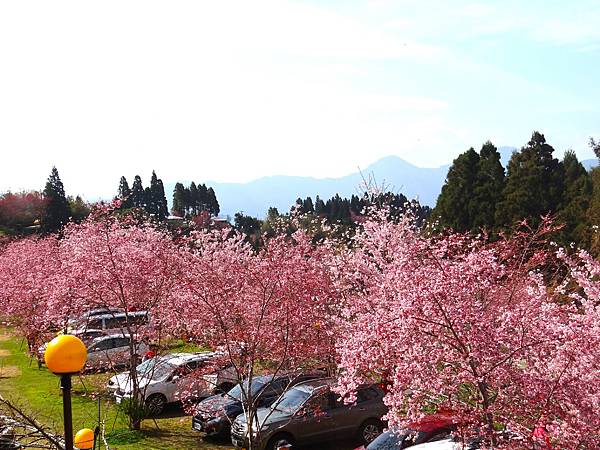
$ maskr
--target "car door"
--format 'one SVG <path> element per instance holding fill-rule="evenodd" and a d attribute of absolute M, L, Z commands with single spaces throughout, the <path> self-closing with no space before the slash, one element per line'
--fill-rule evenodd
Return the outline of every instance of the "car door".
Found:
<path fill-rule="evenodd" d="M 127 337 L 117 337 L 113 339 L 113 348 L 109 350 L 109 355 L 112 365 L 118 366 L 125 365 L 129 365 L 130 359 L 130 339 Z"/>
<path fill-rule="evenodd" d="M 98 368 L 103 367 L 109 364 L 110 358 L 109 352 L 113 349 L 114 345 L 114 339 L 110 338 L 108 339 L 104 339 L 97 343 L 92 346 L 88 353 L 87 368 Z"/>
<path fill-rule="evenodd" d="M 308 400 L 298 414 L 294 416 L 293 433 L 299 444 L 310 444 L 330 440 L 336 438 L 335 430 L 335 426 L 332 413 L 331 402 L 332 396 L 328 388 L 321 391 Z"/>

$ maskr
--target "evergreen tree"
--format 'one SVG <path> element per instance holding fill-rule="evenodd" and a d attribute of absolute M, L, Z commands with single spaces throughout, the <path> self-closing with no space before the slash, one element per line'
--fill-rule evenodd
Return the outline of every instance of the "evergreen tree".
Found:
<path fill-rule="evenodd" d="M 145 187 L 143 193 L 143 206 L 147 214 L 155 214 L 155 210 L 153 205 L 151 204 L 152 198 L 152 192 L 150 188 L 151 187 Z"/>
<path fill-rule="evenodd" d="M 151 177 L 150 187 L 146 189 L 146 211 L 160 221 L 164 220 L 168 214 L 167 203 L 164 191 L 163 181 L 158 178 L 154 170 Z"/>
<path fill-rule="evenodd" d="M 469 214 L 470 218 L 469 229 L 475 231 L 484 228 L 489 231 L 493 230 L 495 222 L 495 214 L 497 203 L 500 201 L 505 179 L 505 172 L 500 160 L 500 154 L 492 143 L 488 141 L 483 145 L 479 155 L 476 177 L 474 182 L 472 198 L 469 204 Z"/>
<path fill-rule="evenodd" d="M 198 212 L 206 211 L 210 210 L 209 206 L 208 197 L 208 190 L 205 184 L 198 184 L 197 186 L 198 192 L 198 196 L 196 200 L 196 208 Z"/>
<path fill-rule="evenodd" d="M 132 186 L 131 193 L 131 206 L 138 208 L 145 208 L 145 200 L 144 189 L 142 183 L 141 177 L 138 175 L 136 175 Z"/>
<path fill-rule="evenodd" d="M 161 179 L 158 178 L 156 191 L 155 196 L 157 202 L 158 210 L 158 217 L 160 221 L 165 220 L 168 216 L 168 204 L 167 202 L 163 183 Z"/>
<path fill-rule="evenodd" d="M 207 190 L 207 199 L 208 209 L 211 214 L 215 216 L 218 216 L 220 211 L 220 206 L 217 200 L 217 198 L 215 192 L 211 186 Z"/>
<path fill-rule="evenodd" d="M 599 166 L 592 169 L 590 175 L 592 186 L 592 192 L 589 207 L 587 213 L 587 222 L 589 226 L 589 233 L 590 251 L 594 256 L 599 257 L 600 255 L 600 166 Z M 589 144 L 600 162 L 600 142 L 596 141 L 591 137 Z"/>
<path fill-rule="evenodd" d="M 471 148 L 454 160 L 448 172 L 445 183 L 439 196 L 433 214 L 438 218 L 439 222 L 442 227 L 448 227 L 460 232 L 464 232 L 470 230 L 473 222 L 470 203 L 474 195 L 474 190 L 480 159 L 480 155 Z"/>
<path fill-rule="evenodd" d="M 126 176 L 122 176 L 120 180 L 118 191 L 118 197 L 121 201 L 121 209 L 129 209 L 132 205 L 131 190 L 125 177 Z"/>
<path fill-rule="evenodd" d="M 317 215 L 320 215 L 324 213 L 325 211 L 325 204 L 322 199 L 321 200 L 317 194 L 314 207 L 316 216 Z"/>
<path fill-rule="evenodd" d="M 312 199 L 309 195 L 303 203 L 303 208 L 306 214 L 307 213 L 314 213 L 314 208 Z"/>
<path fill-rule="evenodd" d="M 67 223 L 71 214 L 71 210 L 65 194 L 63 183 L 60 179 L 57 169 L 53 167 L 43 192 L 44 197 L 47 203 L 45 209 L 44 216 L 42 220 L 42 227 L 45 232 L 54 232 L 59 231 L 62 226 Z"/>
<path fill-rule="evenodd" d="M 183 217 L 185 216 L 186 208 L 186 190 L 183 184 L 178 182 L 174 188 L 173 197 L 172 210 L 173 214 Z"/>
<path fill-rule="evenodd" d="M 566 246 L 572 242 L 582 246 L 586 246 L 588 226 L 587 217 L 592 191 L 592 181 L 590 176 L 573 151 L 567 151 L 563 159 L 564 175 L 564 192 L 558 213 L 558 218 L 559 222 L 564 224 L 564 228 L 561 230 L 559 239 L 560 243 Z"/>
<path fill-rule="evenodd" d="M 188 202 L 189 213 L 193 216 L 197 215 L 198 213 L 199 193 L 198 189 L 195 183 L 192 181 L 189 188 L 189 204 Z"/>
<path fill-rule="evenodd" d="M 72 197 L 68 197 L 69 204 L 72 214 L 72 220 L 77 223 L 79 223 L 83 220 L 89 215 L 90 211 L 90 206 L 84 202 L 80 196 L 77 196 L 73 199 Z"/>
<path fill-rule="evenodd" d="M 564 171 L 562 163 L 552 156 L 554 150 L 546 141 L 544 135 L 538 132 L 534 132 L 527 146 L 523 147 L 520 152 L 513 153 L 508 165 L 506 183 L 502 193 L 502 199 L 498 204 L 496 210 L 496 226 L 510 226 L 516 222 L 526 219 L 534 226 L 540 222 L 540 216 L 556 212 L 562 199 L 564 185 L 563 181 Z"/>

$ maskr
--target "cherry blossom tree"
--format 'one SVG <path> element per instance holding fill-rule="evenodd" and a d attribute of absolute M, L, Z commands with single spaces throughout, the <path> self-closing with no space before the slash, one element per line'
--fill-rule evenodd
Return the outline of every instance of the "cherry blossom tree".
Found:
<path fill-rule="evenodd" d="M 598 343 L 598 312 L 589 308 L 583 313 L 570 303 L 560 303 L 549 295 L 541 269 L 548 254 L 543 250 L 545 234 L 551 230 L 545 222 L 541 229 L 515 235 L 495 244 L 457 234 L 429 237 L 415 228 L 408 218 L 394 224 L 380 214 L 371 218 L 353 239 L 353 247 L 339 256 L 339 287 L 346 300 L 341 322 L 345 328 L 346 338 L 338 341 L 341 358 L 343 393 L 351 399 L 358 384 L 375 379 L 386 381 L 389 391 L 385 400 L 390 408 L 389 423 L 404 426 L 436 408 L 449 408 L 454 412 L 466 435 L 483 435 L 491 448 L 524 448 L 524 442 L 502 443 L 495 432 L 498 427 L 519 430 L 532 446 L 533 430 L 545 428 L 558 449 L 596 448 L 600 424 L 597 413 L 600 389 L 598 345 L 589 352 L 582 352 L 583 342 Z"/>
<path fill-rule="evenodd" d="M 185 268 L 180 294 L 170 309 L 172 316 L 168 322 L 186 333 L 189 339 L 199 344 L 222 349 L 222 363 L 232 364 L 242 387 L 242 401 L 249 426 L 249 437 L 254 436 L 252 431 L 261 428 L 254 422 L 258 403 L 251 390 L 247 388 L 262 369 L 273 375 L 298 368 L 321 367 L 333 362 L 335 329 L 331 319 L 332 311 L 336 306 L 336 297 L 326 260 L 329 251 L 324 247 L 313 247 L 307 235 L 297 232 L 290 239 L 280 236 L 266 241 L 264 248 L 256 252 L 244 240 L 242 235 L 231 236 L 229 231 L 194 233 L 190 242 L 191 251 L 185 255 Z M 251 437 L 251 449 L 255 445 Z"/>
<path fill-rule="evenodd" d="M 64 316 L 76 317 L 79 313 L 96 308 L 118 308 L 124 312 L 126 320 L 118 326 L 124 334 L 134 337 L 130 341 L 129 358 L 130 378 L 132 385 L 132 399 L 142 401 L 144 395 L 140 388 L 136 366 L 140 359 L 138 343 L 144 336 L 155 336 L 162 330 L 164 306 L 172 296 L 181 272 L 179 251 L 169 235 L 149 224 L 113 215 L 112 207 L 99 207 L 89 219 L 79 224 L 69 224 L 63 231 L 63 238 L 60 243 L 61 267 L 53 284 L 54 293 L 48 305 L 49 310 L 60 311 Z M 147 311 L 150 323 L 137 321 L 131 314 L 137 311 Z M 130 424 L 131 428 L 140 428 L 140 414 L 130 414 Z"/>
<path fill-rule="evenodd" d="M 60 260 L 58 240 L 52 236 L 41 238 L 27 238 L 10 242 L 5 247 L 0 253 L 0 314 L 16 327 L 19 332 L 27 341 L 30 353 L 34 352 L 47 336 L 48 330 L 56 327 L 58 319 L 54 311 L 48 310 L 48 304 L 54 292 L 54 287 L 53 283 L 56 275 L 60 272 Z"/>

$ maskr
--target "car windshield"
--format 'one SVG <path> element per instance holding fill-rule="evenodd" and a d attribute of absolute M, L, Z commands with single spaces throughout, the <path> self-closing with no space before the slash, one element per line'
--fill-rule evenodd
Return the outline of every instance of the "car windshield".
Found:
<path fill-rule="evenodd" d="M 304 403 L 311 395 L 311 392 L 304 389 L 293 388 L 287 391 L 281 399 L 281 400 L 272 406 L 272 408 L 280 411 L 292 414 L 296 412 Z"/>
<path fill-rule="evenodd" d="M 154 381 L 159 381 L 167 377 L 174 371 L 175 367 L 172 365 L 163 361 L 156 361 L 152 358 L 136 367 L 136 371 L 139 375 L 150 379 Z"/>
<path fill-rule="evenodd" d="M 425 437 L 425 433 L 411 430 L 388 430 L 388 431 L 378 436 L 367 448 L 369 450 L 397 450 L 410 447 L 416 444 L 423 442 L 423 438 Z"/>
<path fill-rule="evenodd" d="M 264 378 L 253 378 L 251 392 L 253 396 L 256 395 L 269 380 L 268 376 Z M 242 401 L 242 384 L 240 383 L 235 386 L 226 393 L 227 397 Z M 243 382 L 243 390 L 247 392 L 248 388 L 248 382 L 247 380 Z"/>

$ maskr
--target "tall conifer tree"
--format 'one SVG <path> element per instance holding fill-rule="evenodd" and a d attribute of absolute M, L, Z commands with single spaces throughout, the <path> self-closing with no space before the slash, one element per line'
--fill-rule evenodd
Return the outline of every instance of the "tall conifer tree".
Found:
<path fill-rule="evenodd" d="M 131 193 L 131 207 L 141 208 L 145 207 L 144 190 L 142 183 L 141 177 L 138 175 L 136 175 L 132 186 Z"/>
<path fill-rule="evenodd" d="M 560 233 L 560 240 L 562 245 L 568 245 L 572 242 L 580 245 L 587 246 L 588 237 L 588 229 L 587 212 L 590 204 L 590 200 L 592 192 L 592 181 L 590 176 L 573 151 L 567 151 L 563 159 L 564 175 L 564 192 L 562 200 L 559 206 L 558 219 L 564 226 Z"/>
<path fill-rule="evenodd" d="M 442 227 L 448 227 L 460 232 L 464 232 L 470 230 L 472 225 L 472 202 L 480 159 L 480 155 L 471 148 L 455 159 L 448 172 L 445 183 L 439 196 L 433 213 L 437 218 Z"/>
<path fill-rule="evenodd" d="M 45 187 L 43 194 L 46 200 L 46 204 L 44 216 L 42 222 L 42 226 L 45 232 L 54 232 L 59 231 L 62 226 L 67 223 L 71 214 L 71 210 L 65 194 L 64 187 L 56 167 L 53 167 Z"/>
<path fill-rule="evenodd" d="M 562 163 L 551 155 L 555 151 L 546 141 L 544 135 L 536 131 L 532 135 L 531 139 L 521 151 L 513 153 L 508 165 L 506 183 L 502 195 L 502 199 L 499 203 L 496 210 L 496 225 L 501 226 L 510 226 L 519 221 L 527 218 L 532 225 L 538 224 L 542 215 L 556 212 L 562 199 L 564 187 L 564 171 Z"/>
<path fill-rule="evenodd" d="M 489 141 L 482 146 L 479 155 L 476 177 L 474 182 L 472 198 L 469 207 L 470 222 L 469 227 L 473 232 L 483 228 L 489 231 L 493 230 L 495 222 L 495 216 L 496 206 L 500 199 L 502 191 L 504 186 L 505 172 L 500 160 L 500 154 L 495 146 Z"/>
<path fill-rule="evenodd" d="M 118 191 L 118 197 L 121 201 L 121 208 L 124 209 L 130 208 L 132 205 L 131 190 L 125 177 L 126 176 L 122 176 L 120 180 Z"/>

